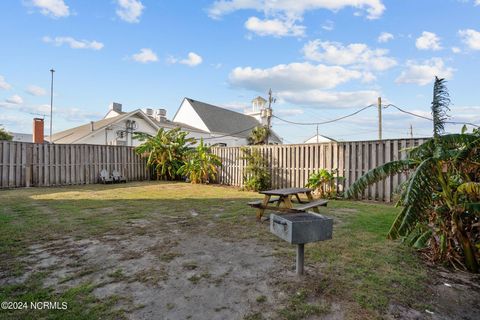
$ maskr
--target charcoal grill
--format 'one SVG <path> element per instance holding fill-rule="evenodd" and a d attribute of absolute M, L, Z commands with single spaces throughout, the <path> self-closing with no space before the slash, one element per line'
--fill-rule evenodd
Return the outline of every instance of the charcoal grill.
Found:
<path fill-rule="evenodd" d="M 332 219 L 316 213 L 306 213 L 284 214 L 278 212 L 270 214 L 270 231 L 277 236 L 291 244 L 297 244 L 296 271 L 298 275 L 302 275 L 304 268 L 304 245 L 307 243 L 327 240 L 332 238 L 333 228 L 333 221 Z"/>

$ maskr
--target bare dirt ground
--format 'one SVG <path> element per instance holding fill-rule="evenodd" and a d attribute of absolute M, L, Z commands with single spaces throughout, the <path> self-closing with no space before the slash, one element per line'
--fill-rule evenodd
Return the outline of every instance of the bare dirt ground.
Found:
<path fill-rule="evenodd" d="M 152 194 L 154 200 L 130 201 L 132 189 L 118 190 L 111 194 L 124 196 L 123 202 L 106 200 L 102 185 L 94 196 L 102 198 L 99 202 L 87 201 L 75 203 L 70 199 L 87 194 L 91 199 L 91 191 L 53 195 L 62 199 L 55 202 L 33 202 L 25 209 L 15 193 L 9 206 L 20 214 L 10 225 L 11 234 L 24 242 L 16 247 L 19 251 L 16 256 L 7 253 L 0 257 L 0 296 L 3 288 L 8 288 L 3 298 L 27 297 L 33 287 L 37 294 L 33 299 L 41 299 L 46 292 L 27 284 L 38 278 L 44 290 L 56 290 L 47 297 L 62 297 L 71 293 L 71 302 L 83 296 L 92 310 L 106 319 L 314 319 L 334 320 L 351 319 L 449 319 L 480 320 L 480 276 L 428 266 L 399 243 L 385 240 L 383 232 L 391 223 L 380 219 L 390 207 L 348 202 L 329 203 L 326 213 L 334 218 L 334 239 L 306 246 L 305 276 L 298 278 L 294 272 L 295 262 L 294 247 L 270 234 L 266 223 L 256 223 L 250 209 L 244 206 L 248 198 L 234 190 L 227 199 L 218 198 L 217 193 L 226 189 L 172 185 L 177 188 L 188 188 L 192 192 L 198 188 L 202 198 L 209 191 L 213 200 L 198 199 L 179 201 L 157 199 L 170 185 L 155 193 L 157 186 L 139 186 L 139 195 Z M 21 235 L 16 227 L 26 219 L 30 219 L 26 233 Z M 31 227 L 46 217 L 49 225 L 38 226 L 38 234 L 31 233 Z M 86 319 L 98 319 L 80 308 L 72 311 Z M 68 315 L 44 313 L 42 318 L 70 319 Z M 0 311 L 0 319 L 19 319 L 18 313 L 5 314 Z M 89 288 L 86 295 L 74 295 L 85 286 Z M 35 319 L 36 314 L 24 312 L 28 319 Z M 25 212 L 38 215 L 25 216 Z"/>
<path fill-rule="evenodd" d="M 44 270 L 54 270 L 44 281 L 45 287 L 54 287 L 60 292 L 79 284 L 87 282 L 95 286 L 94 295 L 102 299 L 112 295 L 120 297 L 119 305 L 126 310 L 128 319 L 243 319 L 251 314 L 260 313 L 267 318 L 274 318 L 273 311 L 278 309 L 278 301 L 286 295 L 274 285 L 275 279 L 272 275 L 281 274 L 294 278 L 294 273 L 283 268 L 269 246 L 262 245 L 253 240 L 245 240 L 230 242 L 211 237 L 205 234 L 181 234 L 180 230 L 174 228 L 169 232 L 140 235 L 136 234 L 118 235 L 109 235 L 89 240 L 76 240 L 68 238 L 36 245 L 30 247 L 30 254 L 25 261 L 30 266 L 21 278 L 5 279 L 3 284 L 23 281 L 32 273 Z M 148 221 L 137 221 L 133 228 L 141 228 L 148 224 Z"/>
<path fill-rule="evenodd" d="M 317 273 L 315 266 L 306 264 L 306 277 L 299 279 L 294 275 L 293 264 L 272 254 L 274 250 L 270 245 L 261 244 L 254 240 L 238 240 L 230 242 L 201 233 L 186 234 L 173 227 L 170 232 L 147 234 L 106 235 L 97 239 L 79 240 L 68 238 L 32 246 L 27 261 L 30 267 L 21 278 L 5 279 L 3 284 L 22 281 L 32 273 L 44 270 L 54 270 L 44 281 L 44 285 L 62 291 L 79 284 L 87 282 L 95 286 L 94 295 L 101 299 L 113 296 L 118 297 L 118 307 L 124 309 L 128 319 L 276 319 L 278 310 L 287 307 L 292 283 L 301 287 L 313 279 L 310 275 Z M 433 269 L 431 286 L 426 300 L 436 306 L 422 311 L 391 303 L 385 319 L 480 319 L 480 277 L 462 273 L 454 274 L 445 270 Z M 341 302 L 328 301 L 328 307 L 323 314 L 307 317 L 309 319 L 345 319 L 345 313 Z M 140 230 L 148 225 L 148 221 L 138 220 L 132 227 Z"/>

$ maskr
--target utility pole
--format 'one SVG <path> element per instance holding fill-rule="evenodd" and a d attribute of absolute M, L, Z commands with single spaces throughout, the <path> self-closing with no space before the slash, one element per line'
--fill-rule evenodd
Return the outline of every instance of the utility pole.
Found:
<path fill-rule="evenodd" d="M 413 138 L 413 127 L 411 123 L 410 125 L 410 138 L 414 139 Z"/>
<path fill-rule="evenodd" d="M 55 70 L 53 68 L 50 70 L 51 74 L 51 100 L 50 117 L 50 131 L 49 140 L 51 144 L 52 142 L 52 131 L 53 113 L 53 90 L 54 78 L 54 74 Z"/>
<path fill-rule="evenodd" d="M 272 91 L 270 87 L 268 94 L 269 94 L 269 98 L 268 100 L 269 104 L 267 110 L 266 109 L 267 123 L 267 130 L 266 143 L 268 146 L 270 133 L 271 127 L 271 118 L 273 113 L 272 110 L 272 103 L 275 103 L 276 99 L 272 97 Z"/>
<path fill-rule="evenodd" d="M 381 140 L 382 140 L 382 102 L 381 97 L 378 97 L 378 139 Z"/>
<path fill-rule="evenodd" d="M 316 142 L 319 143 L 319 137 L 318 124 L 316 127 Z"/>

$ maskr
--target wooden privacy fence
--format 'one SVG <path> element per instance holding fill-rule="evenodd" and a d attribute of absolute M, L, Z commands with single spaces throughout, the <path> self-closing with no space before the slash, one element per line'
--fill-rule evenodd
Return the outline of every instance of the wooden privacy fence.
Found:
<path fill-rule="evenodd" d="M 255 146 L 262 154 L 267 161 L 271 178 L 272 188 L 303 187 L 307 183 L 309 175 L 321 169 L 334 170 L 338 169 L 338 176 L 345 178 L 338 184 L 339 190 L 345 190 L 358 178 L 369 170 L 392 160 L 405 159 L 406 155 L 406 148 L 419 145 L 429 138 L 423 139 L 403 139 L 368 141 L 342 142 L 313 144 L 280 145 L 270 146 Z M 222 184 L 243 187 L 243 170 L 246 164 L 241 158 L 242 154 L 240 147 L 217 147 L 212 149 L 215 154 L 221 157 L 222 163 L 217 180 Z M 407 174 L 399 174 L 388 178 L 369 187 L 362 196 L 363 199 L 368 199 L 388 202 L 392 202 L 392 196 L 398 185 L 407 179 Z"/>
<path fill-rule="evenodd" d="M 114 169 L 119 171 L 129 180 L 144 180 L 149 178 L 149 173 L 146 169 L 146 161 L 134 152 L 133 147 L 77 144 L 39 144 L 16 142 L 0 141 L 0 188 L 7 188 L 37 186 L 55 186 L 97 183 L 99 174 L 102 169 L 108 170 L 111 174 Z"/>

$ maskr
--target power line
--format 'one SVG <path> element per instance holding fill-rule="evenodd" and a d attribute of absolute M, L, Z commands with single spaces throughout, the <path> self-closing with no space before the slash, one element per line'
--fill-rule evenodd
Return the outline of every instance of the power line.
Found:
<path fill-rule="evenodd" d="M 274 115 L 272 116 L 275 118 L 281 121 L 292 124 L 297 125 L 319 125 L 326 124 L 338 121 L 355 115 L 371 107 L 373 107 L 376 105 L 372 104 L 371 105 L 364 107 L 358 110 L 353 113 L 334 119 L 321 122 L 302 123 L 298 122 L 291 121 L 280 118 Z"/>
<path fill-rule="evenodd" d="M 247 131 L 252 130 L 258 126 L 254 126 L 244 130 L 231 133 L 230 133 L 224 135 L 212 137 L 204 138 L 202 139 L 205 140 L 216 139 L 225 137 L 230 136 L 231 136 L 242 133 Z M 195 140 L 201 140 L 202 138 L 198 139 Z"/>
<path fill-rule="evenodd" d="M 431 118 L 416 114 L 405 110 L 397 106 L 392 104 L 389 104 L 385 106 L 385 108 L 392 107 L 393 107 L 402 112 L 413 116 L 431 121 L 433 121 L 433 119 Z M 470 125 L 478 128 L 480 126 L 476 124 L 468 122 L 449 121 L 445 121 L 445 123 L 454 124 L 459 124 Z"/>

